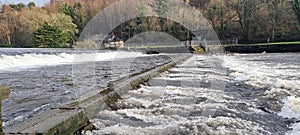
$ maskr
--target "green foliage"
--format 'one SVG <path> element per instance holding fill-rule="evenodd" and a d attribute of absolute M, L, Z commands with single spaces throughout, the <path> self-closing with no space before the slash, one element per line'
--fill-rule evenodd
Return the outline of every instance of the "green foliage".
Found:
<path fill-rule="evenodd" d="M 264 43 L 252 44 L 255 45 L 300 45 L 300 41 L 296 41 L 292 42 L 276 42 L 268 43 Z"/>
<path fill-rule="evenodd" d="M 9 6 L 13 9 L 19 11 L 26 6 L 25 5 L 24 3 L 20 3 L 18 4 L 10 4 Z"/>
<path fill-rule="evenodd" d="M 18 47 L 16 45 L 4 44 L 0 44 L 0 48 L 11 48 Z"/>
<path fill-rule="evenodd" d="M 23 3 L 19 3 L 17 4 L 20 9 L 21 9 L 25 7 L 25 4 Z"/>
<path fill-rule="evenodd" d="M 71 14 L 71 6 L 65 3 L 63 4 L 61 4 L 59 11 L 60 12 L 65 14 L 69 16 L 71 16 L 72 12 Z"/>
<path fill-rule="evenodd" d="M 81 33 L 85 26 L 87 22 L 87 19 L 86 14 L 84 8 L 81 4 L 82 3 L 77 2 L 77 4 L 76 2 L 72 8 L 70 5 L 66 4 L 62 4 L 60 10 L 60 12 L 65 14 L 71 17 L 72 18 L 72 22 L 77 25 L 77 28 L 79 32 L 78 31 L 77 37 Z"/>
<path fill-rule="evenodd" d="M 74 24 L 76 24 L 79 31 L 79 35 L 81 33 L 85 26 L 87 22 L 86 14 L 83 6 L 79 3 L 75 3 L 75 4 L 72 9 L 72 11 L 71 9 L 72 13 L 71 17 L 73 21 Z"/>
<path fill-rule="evenodd" d="M 49 20 L 49 23 L 60 28 L 67 34 L 70 41 L 72 40 L 72 41 L 76 39 L 76 35 L 78 32 L 77 27 L 76 29 L 76 24 L 73 23 L 71 17 L 66 15 L 62 13 L 58 13 L 54 15 L 56 15 L 56 18 L 54 19 Z"/>
<path fill-rule="evenodd" d="M 36 4 L 34 2 L 30 2 L 26 5 L 30 8 L 36 7 Z"/>
<path fill-rule="evenodd" d="M 194 51 L 193 53 L 196 54 L 204 54 L 205 52 L 205 50 L 199 46 L 192 46 L 192 47 Z"/>
<path fill-rule="evenodd" d="M 67 35 L 61 28 L 54 26 L 51 25 L 47 22 L 45 22 L 39 29 L 34 32 L 35 42 L 38 47 L 45 48 L 54 48 L 67 47 L 67 43 L 69 40 Z"/>

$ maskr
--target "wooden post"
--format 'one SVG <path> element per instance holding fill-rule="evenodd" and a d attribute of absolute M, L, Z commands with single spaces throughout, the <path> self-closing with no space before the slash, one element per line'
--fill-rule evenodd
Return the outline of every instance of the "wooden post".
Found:
<path fill-rule="evenodd" d="M 7 99 L 9 97 L 11 89 L 10 91 L 10 88 L 7 86 L 0 86 L 0 134 L 5 134 L 3 133 L 2 124 L 2 100 Z"/>

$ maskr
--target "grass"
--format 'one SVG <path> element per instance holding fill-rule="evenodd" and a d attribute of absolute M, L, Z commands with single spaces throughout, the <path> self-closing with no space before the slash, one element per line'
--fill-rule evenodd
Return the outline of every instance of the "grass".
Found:
<path fill-rule="evenodd" d="M 300 41 L 295 41 L 293 42 L 279 42 L 265 43 L 251 44 L 252 45 L 292 45 L 299 44 L 300 46 Z"/>
<path fill-rule="evenodd" d="M 205 50 L 199 46 L 192 46 L 192 47 L 195 51 L 194 50 L 194 54 L 204 54 L 205 52 Z"/>
<path fill-rule="evenodd" d="M 150 48 L 148 49 L 159 48 L 169 48 L 178 47 L 183 47 L 181 46 L 180 46 L 176 45 L 178 46 L 172 45 L 158 46 L 126 46 L 126 45 L 123 47 L 127 48 L 125 47 L 134 48 L 145 49 Z"/>
<path fill-rule="evenodd" d="M 4 44 L 0 44 L 0 48 L 13 48 L 18 47 L 16 45 Z"/>

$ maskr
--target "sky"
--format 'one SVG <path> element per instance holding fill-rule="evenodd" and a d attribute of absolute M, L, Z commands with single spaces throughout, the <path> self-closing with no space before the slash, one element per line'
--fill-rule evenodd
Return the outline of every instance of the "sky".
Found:
<path fill-rule="evenodd" d="M 46 5 L 44 4 L 49 3 L 50 0 L 0 0 L 0 5 L 5 3 L 6 4 L 11 4 L 24 3 L 26 5 L 30 2 L 34 2 L 37 4 L 35 5 L 41 6 L 39 7 Z"/>

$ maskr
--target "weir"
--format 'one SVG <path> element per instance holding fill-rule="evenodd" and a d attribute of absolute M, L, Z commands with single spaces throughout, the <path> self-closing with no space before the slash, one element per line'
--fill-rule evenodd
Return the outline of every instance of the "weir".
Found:
<path fill-rule="evenodd" d="M 240 79 L 251 80 L 253 75 L 263 76 L 260 74 L 252 74 L 248 72 L 258 67 L 262 70 L 267 70 L 263 73 L 270 73 L 272 79 L 275 73 L 265 66 L 265 64 L 248 66 L 252 61 L 235 61 L 232 55 L 227 56 L 215 54 L 213 55 L 194 55 L 190 58 L 182 63 L 151 79 L 146 83 L 122 96 L 120 100 L 110 106 L 110 109 L 101 111 L 92 121 L 95 128 L 91 131 L 81 132 L 87 134 L 282 134 L 288 130 L 287 125 L 290 123 L 285 119 L 277 116 L 276 111 L 276 106 L 280 108 L 279 101 L 273 94 L 277 93 L 278 91 L 271 92 L 240 81 Z M 288 105 L 296 111 L 298 115 L 300 110 L 293 107 L 299 100 L 292 96 L 287 102 L 293 102 Z M 253 83 L 257 85 L 257 80 L 262 82 L 258 84 L 271 83 L 259 78 L 253 77 Z M 253 59 L 268 55 L 269 54 L 254 54 L 247 58 Z M 238 77 L 244 73 L 252 77 L 248 78 Z M 282 115 L 291 115 L 287 106 L 288 111 L 284 111 Z M 238 60 L 241 60 L 242 55 L 237 55 Z M 267 93 L 270 97 L 265 97 Z M 257 64 L 257 60 L 253 63 Z M 279 84 L 283 83 L 280 80 Z"/>
<path fill-rule="evenodd" d="M 173 61 L 169 63 L 146 69 L 141 72 L 137 74 L 131 75 L 129 77 L 119 79 L 112 85 L 103 90 L 99 90 L 99 92 L 85 99 L 79 101 L 75 101 L 71 103 L 64 105 L 58 108 L 54 108 L 50 110 L 43 113 L 37 115 L 23 122 L 13 125 L 4 128 L 4 133 L 7 134 L 71 134 L 77 131 L 81 128 L 85 126 L 89 123 L 89 118 L 93 118 L 98 112 L 107 108 L 111 104 L 119 99 L 122 95 L 126 93 L 133 88 L 155 76 L 168 69 L 185 60 L 191 56 L 191 54 L 187 54 L 177 58 Z"/>

